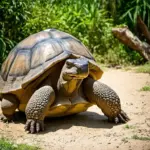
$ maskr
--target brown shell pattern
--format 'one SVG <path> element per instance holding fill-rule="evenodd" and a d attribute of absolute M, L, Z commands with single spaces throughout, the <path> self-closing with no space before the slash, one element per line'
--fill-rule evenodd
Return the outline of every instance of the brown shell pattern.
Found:
<path fill-rule="evenodd" d="M 88 59 L 95 60 L 87 49 L 79 40 L 72 36 L 64 32 L 58 30 L 52 29 L 48 29 L 32 35 L 28 37 L 19 43 L 10 53 L 5 61 L 2 66 L 1 73 L 1 75 L 5 85 L 3 88 L 3 92 L 7 92 L 19 89 L 21 89 L 24 84 L 33 80 L 38 77 L 51 67 L 57 63 L 67 58 L 71 55 L 75 55 L 84 56 L 88 58 Z"/>

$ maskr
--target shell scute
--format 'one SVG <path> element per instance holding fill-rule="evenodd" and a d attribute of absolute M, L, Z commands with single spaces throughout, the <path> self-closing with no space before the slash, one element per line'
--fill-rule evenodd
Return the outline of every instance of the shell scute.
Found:
<path fill-rule="evenodd" d="M 30 61 L 31 53 L 30 55 L 31 51 L 29 50 L 24 51 L 26 50 L 21 50 L 19 51 L 18 52 L 18 53 L 14 60 L 14 62 L 11 67 L 9 72 L 9 76 L 15 76 L 13 77 L 23 76 L 27 74 L 29 72 L 30 68 Z"/>
<path fill-rule="evenodd" d="M 61 61 L 73 56 L 73 58 L 84 56 L 85 57 L 90 61 L 90 60 L 94 61 L 93 57 L 86 47 L 77 39 L 71 35 L 67 33 L 54 29 L 48 29 L 32 35 L 31 35 L 19 43 L 10 53 L 5 61 L 2 66 L 1 72 L 1 76 L 4 83 L 4 86 L 0 85 L 1 93 L 6 93 L 18 90 L 22 88 L 24 88 L 30 83 L 37 78 L 43 74 L 45 78 L 45 72 L 53 66 Z M 93 70 L 95 71 L 91 71 L 91 76 L 95 76 L 96 80 L 99 76 L 98 72 L 99 73 L 101 73 L 100 69 L 93 64 L 93 62 L 92 61 Z"/>
<path fill-rule="evenodd" d="M 35 44 L 40 42 L 41 41 L 49 38 L 50 36 L 49 32 L 41 31 L 41 32 L 33 34 L 34 35 L 31 35 L 22 41 L 17 45 L 17 49 L 22 49 L 23 48 L 27 49 L 31 49 Z"/>
<path fill-rule="evenodd" d="M 31 68 L 34 68 L 45 63 L 47 61 L 57 56 L 63 52 L 63 50 L 61 46 L 57 41 L 50 39 L 48 40 L 47 40 L 38 44 L 33 48 L 32 53 L 31 64 Z"/>

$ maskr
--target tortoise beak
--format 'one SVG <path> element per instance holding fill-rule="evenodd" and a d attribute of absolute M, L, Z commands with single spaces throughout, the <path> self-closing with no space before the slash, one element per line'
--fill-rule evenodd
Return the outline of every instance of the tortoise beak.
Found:
<path fill-rule="evenodd" d="M 78 68 L 73 68 L 67 72 L 68 76 L 69 76 L 74 79 L 83 79 L 87 77 L 89 73 L 88 64 L 87 65 L 83 65 Z"/>
<path fill-rule="evenodd" d="M 67 66 L 68 68 L 66 70 L 64 75 L 69 78 L 72 79 L 82 79 L 86 78 L 89 74 L 89 65 L 87 60 L 82 58 L 83 59 L 69 59 L 66 61 L 68 66 Z"/>

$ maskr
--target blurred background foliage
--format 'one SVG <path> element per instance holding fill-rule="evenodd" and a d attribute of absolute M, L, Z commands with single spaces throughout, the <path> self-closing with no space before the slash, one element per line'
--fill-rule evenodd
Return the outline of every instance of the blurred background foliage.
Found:
<path fill-rule="evenodd" d="M 37 0 L 33 1 L 29 0 L 1 0 L 0 3 L 0 64 L 4 61 L 7 56 L 9 52 L 18 42 L 22 40 L 26 37 L 32 34 L 48 28 L 55 28 L 69 33 L 80 39 L 90 50 L 93 54 L 98 62 L 110 64 L 115 65 L 122 64 L 126 65 L 131 64 L 140 64 L 144 62 L 143 58 L 137 53 L 131 50 L 127 47 L 121 44 L 118 40 L 114 38 L 111 31 L 113 27 L 119 26 L 123 26 L 128 25 L 132 31 L 136 34 L 136 19 L 139 14 L 146 24 L 150 29 L 150 5 L 149 0 L 107 0 L 109 1 L 101 0 Z"/>

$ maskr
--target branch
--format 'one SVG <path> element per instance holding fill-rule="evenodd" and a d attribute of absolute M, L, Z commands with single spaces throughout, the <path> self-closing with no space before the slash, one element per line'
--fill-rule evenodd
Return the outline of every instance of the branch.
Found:
<path fill-rule="evenodd" d="M 149 44 L 150 44 L 150 33 L 148 29 L 148 28 L 143 21 L 139 15 L 137 18 L 137 26 L 140 30 L 146 39 Z"/>
<path fill-rule="evenodd" d="M 126 45 L 132 49 L 136 50 L 145 60 L 150 61 L 150 45 L 144 42 L 140 41 L 138 37 L 134 36 L 132 32 L 127 28 L 129 27 L 124 27 L 122 28 L 113 28 L 112 31 L 115 37 L 117 37 L 122 43 Z"/>

